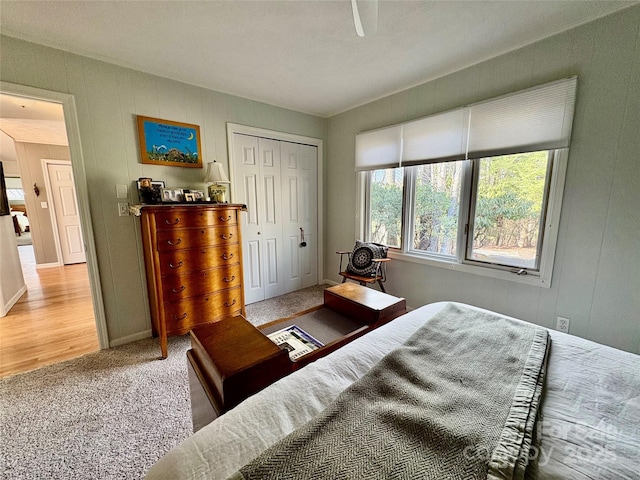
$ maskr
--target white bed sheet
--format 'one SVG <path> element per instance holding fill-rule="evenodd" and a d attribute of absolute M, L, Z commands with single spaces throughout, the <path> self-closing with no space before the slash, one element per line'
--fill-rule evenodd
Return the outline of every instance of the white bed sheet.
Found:
<path fill-rule="evenodd" d="M 540 478 L 560 479 L 587 478 L 640 479 L 637 470 L 640 460 L 640 357 L 551 330 L 552 343 L 539 431 L 542 435 L 539 462 Z M 205 427 L 173 449 L 153 466 L 146 476 L 147 480 L 210 479 L 225 479 L 270 446 L 323 410 L 340 392 L 363 375 L 386 354 L 405 341 L 432 316 L 448 303 L 440 302 L 421 307 L 375 330 L 340 349 L 273 384 Z"/>
<path fill-rule="evenodd" d="M 22 232 L 26 232 L 29 226 L 29 222 L 28 218 L 23 212 L 19 211 L 11 210 L 11 214 L 14 215 L 17 219 L 18 223 L 20 226 Z"/>

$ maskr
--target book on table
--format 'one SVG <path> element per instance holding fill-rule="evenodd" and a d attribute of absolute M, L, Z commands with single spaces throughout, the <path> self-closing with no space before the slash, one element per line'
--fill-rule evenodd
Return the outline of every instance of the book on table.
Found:
<path fill-rule="evenodd" d="M 313 337 L 302 329 L 295 325 L 291 325 L 266 336 L 281 348 L 288 351 L 291 360 L 294 360 L 315 350 L 325 345 Z"/>

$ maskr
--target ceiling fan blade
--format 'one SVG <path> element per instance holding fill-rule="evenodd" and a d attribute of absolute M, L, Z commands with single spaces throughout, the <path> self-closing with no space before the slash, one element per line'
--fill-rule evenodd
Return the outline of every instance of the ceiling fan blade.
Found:
<path fill-rule="evenodd" d="M 354 20 L 354 24 L 356 32 L 359 37 L 363 37 L 367 34 L 372 34 L 377 30 L 378 10 L 378 0 L 351 0 L 352 11 Z"/>

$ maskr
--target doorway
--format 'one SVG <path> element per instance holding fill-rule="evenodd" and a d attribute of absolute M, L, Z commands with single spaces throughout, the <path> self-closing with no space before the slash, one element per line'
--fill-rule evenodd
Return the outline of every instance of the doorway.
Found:
<path fill-rule="evenodd" d="M 69 284 L 69 278 L 74 278 L 74 285 L 78 285 L 78 291 L 66 293 L 68 300 L 74 297 L 84 297 L 83 316 L 90 315 L 89 329 L 85 328 L 85 339 L 93 335 L 98 349 L 109 347 L 104 309 L 99 280 L 98 267 L 88 205 L 87 184 L 84 172 L 84 164 L 78 134 L 78 127 L 73 96 L 2 82 L 0 86 L 0 100 L 5 101 L 7 96 L 24 100 L 26 106 L 17 105 L 25 111 L 36 102 L 56 105 L 62 108 L 63 113 L 62 124 L 63 132 L 68 141 L 68 156 L 66 160 L 74 177 L 70 183 L 77 192 L 72 201 L 69 197 L 65 199 L 67 206 L 73 204 L 80 224 L 70 228 L 76 232 L 70 242 L 77 253 L 80 249 L 86 257 L 75 265 L 63 266 L 65 262 L 58 254 L 53 237 L 47 237 L 46 230 L 35 225 L 41 220 L 36 214 L 30 217 L 33 246 L 41 246 L 42 261 L 38 260 L 38 278 L 54 278 L 56 270 L 63 280 L 59 284 Z M 46 164 L 43 160 L 58 157 L 50 151 L 59 152 L 62 146 L 51 147 L 49 154 L 40 154 L 37 160 L 42 180 L 38 189 L 38 182 L 25 184 L 22 165 L 19 166 L 19 173 L 22 178 L 25 192 L 35 192 L 41 188 L 49 193 L 50 187 L 44 180 L 43 170 L 47 170 Z M 55 211 L 54 201 L 46 196 L 35 196 L 31 203 L 31 210 L 43 209 L 50 219 L 49 211 Z M 86 346 L 76 348 L 68 343 L 60 346 L 60 350 L 77 351 L 76 356 L 87 353 Z M 2 134 L 3 147 L 7 137 L 4 118 L 8 109 L 2 108 Z M 48 303 L 51 299 L 46 297 L 47 293 L 56 289 L 44 288 L 40 291 L 45 297 L 41 303 Z M 52 363 L 65 359 L 54 355 Z M 26 168 L 30 171 L 37 168 L 30 164 Z M 17 309 L 24 314 L 25 304 Z M 7 123 L 21 123 L 24 128 L 24 121 L 13 121 Z M 43 131 L 52 126 L 45 122 Z M 26 265 L 22 269 L 28 272 L 30 267 Z M 22 154 L 26 149 L 21 141 Z M 47 313 L 37 312 L 46 317 Z"/>

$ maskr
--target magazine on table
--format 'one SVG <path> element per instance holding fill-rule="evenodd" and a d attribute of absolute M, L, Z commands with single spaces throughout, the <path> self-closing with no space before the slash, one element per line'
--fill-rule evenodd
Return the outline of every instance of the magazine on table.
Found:
<path fill-rule="evenodd" d="M 292 325 L 267 335 L 269 339 L 281 348 L 288 351 L 291 360 L 294 360 L 315 350 L 325 345 L 313 337 L 296 325 Z"/>

